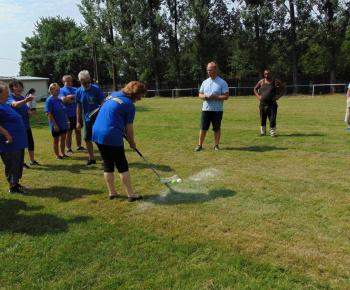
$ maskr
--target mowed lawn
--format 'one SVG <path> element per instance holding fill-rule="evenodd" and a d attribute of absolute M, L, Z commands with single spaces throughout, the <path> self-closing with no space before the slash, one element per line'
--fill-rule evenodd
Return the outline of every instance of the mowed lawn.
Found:
<path fill-rule="evenodd" d="M 89 167 L 81 166 L 87 161 L 87 152 L 74 152 L 68 160 L 55 160 L 52 147 L 52 138 L 44 112 L 44 104 L 39 102 L 39 112 L 46 125 L 41 127 L 32 120 L 35 143 L 35 157 L 41 165 L 24 172 L 21 183 L 30 187 L 30 195 L 9 195 L 2 162 L 0 169 L 0 289 L 238 289 L 242 288 L 257 289 L 350 288 L 350 192 L 349 188 L 350 148 L 350 133 L 344 120 L 346 103 L 344 95 L 314 97 L 285 97 L 279 100 L 276 137 L 260 137 L 258 102 L 254 96 L 232 98 L 225 102 L 220 151 L 214 152 L 213 132 L 208 132 L 203 151 L 194 152 L 198 137 L 202 102 L 197 98 L 150 98 L 136 103 L 137 111 L 134 125 L 137 147 L 163 178 L 177 175 L 184 181 L 180 184 L 163 185 L 154 173 L 137 153 L 126 149 L 135 193 L 145 196 L 144 201 L 129 203 L 117 175 L 116 185 L 123 198 L 110 201 L 100 166 L 102 161 L 96 148 L 97 164 Z M 25 160 L 29 162 L 27 152 Z"/>

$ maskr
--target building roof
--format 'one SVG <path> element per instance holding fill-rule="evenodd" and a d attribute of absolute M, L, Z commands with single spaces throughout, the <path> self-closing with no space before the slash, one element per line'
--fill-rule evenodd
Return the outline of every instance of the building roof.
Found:
<path fill-rule="evenodd" d="M 28 76 L 22 76 L 10 77 L 0 76 L 0 81 L 7 81 L 15 79 L 22 81 L 39 80 L 49 80 L 49 78 L 34 77 Z"/>

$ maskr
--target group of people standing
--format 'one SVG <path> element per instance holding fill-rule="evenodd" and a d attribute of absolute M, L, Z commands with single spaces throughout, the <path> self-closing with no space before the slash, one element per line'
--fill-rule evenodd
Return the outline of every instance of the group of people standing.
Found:
<path fill-rule="evenodd" d="M 199 91 L 199 97 L 203 102 L 199 140 L 198 144 L 194 150 L 197 151 L 201 151 L 203 147 L 203 143 L 211 123 L 214 133 L 214 151 L 216 152 L 220 150 L 219 145 L 221 134 L 221 123 L 223 115 L 223 101 L 228 99 L 229 95 L 229 89 L 227 83 L 223 79 L 218 76 L 218 70 L 217 66 L 214 62 L 210 62 L 207 66 L 207 71 L 209 78 L 203 82 Z M 260 102 L 259 108 L 260 112 L 261 132 L 260 136 L 266 136 L 266 123 L 268 118 L 270 122 L 270 136 L 275 138 L 277 111 L 277 100 L 283 96 L 286 90 L 285 86 L 278 78 L 273 78 L 270 69 L 266 69 L 264 72 L 264 79 L 260 80 L 254 88 L 254 92 Z"/>
<path fill-rule="evenodd" d="M 45 102 L 45 111 L 48 118 L 53 140 L 53 148 L 56 159 L 69 158 L 65 151 L 67 145 L 67 153 L 73 153 L 72 146 L 72 134 L 74 130 L 78 150 L 87 150 L 89 157 L 84 165 L 88 166 L 96 163 L 93 150 L 93 141 L 97 144 L 103 160 L 104 177 L 109 191 L 109 196 L 111 200 L 120 196 L 114 186 L 114 166 L 116 166 L 130 202 L 142 199 L 142 195 L 135 195 L 131 185 L 131 179 L 125 154 L 123 136 L 125 136 L 132 149 L 136 148 L 133 129 L 133 122 L 135 114 L 135 102 L 140 100 L 147 92 L 146 87 L 140 82 L 135 81 L 128 84 L 119 92 L 113 93 L 110 99 L 104 101 L 103 91 L 97 86 L 91 83 L 91 79 L 88 71 L 84 70 L 79 73 L 78 78 L 81 84 L 80 88 L 74 88 L 72 77 L 68 75 L 63 76 L 64 87 L 60 87 L 57 83 L 50 84 L 49 89 L 50 95 Z M 26 188 L 19 183 L 22 176 L 24 165 L 24 149 L 28 148 L 31 165 L 40 165 L 34 158 L 34 142 L 28 119 L 32 116 L 32 110 L 24 105 L 34 100 L 32 95 L 33 91 L 23 97 L 23 84 L 15 79 L 9 86 L 12 93 L 10 94 L 6 83 L 0 82 L 0 154 L 5 167 L 5 174 L 10 187 L 8 192 L 23 194 L 27 193 Z M 89 120 L 89 113 L 104 103 L 94 124 Z M 84 139 L 87 149 L 81 146 L 81 130 L 84 126 Z"/>
<path fill-rule="evenodd" d="M 67 155 L 72 153 L 72 135 L 74 130 L 77 145 L 76 150 L 87 150 L 89 157 L 84 166 L 96 164 L 93 148 L 93 142 L 95 142 L 103 160 L 104 177 L 109 191 L 109 198 L 114 199 L 120 196 L 114 186 L 114 170 L 116 166 L 130 202 L 142 199 L 142 196 L 134 194 L 131 184 L 131 179 L 125 154 L 123 136 L 127 141 L 132 149 L 136 149 L 136 144 L 134 139 L 133 122 L 135 115 L 135 102 L 141 100 L 148 90 L 141 82 L 135 81 L 128 84 L 120 91 L 112 94 L 106 101 L 100 87 L 91 83 L 91 79 L 88 71 L 82 70 L 77 77 L 82 86 L 78 88 L 73 87 L 73 78 L 69 75 L 65 75 L 62 80 L 65 87 L 61 87 L 56 83 L 50 84 L 49 91 L 50 95 L 45 104 L 45 111 L 48 118 L 53 140 L 53 148 L 56 159 L 68 158 L 65 150 L 67 146 Z M 33 90 L 24 97 L 22 95 L 24 87 L 20 81 L 14 80 L 9 86 L 12 93 L 9 95 L 8 89 L 5 83 L 0 82 L 0 154 L 5 166 L 5 173 L 10 187 L 9 192 L 16 193 L 25 193 L 25 187 L 19 184 L 24 166 L 24 149 L 28 147 L 30 165 L 36 165 L 40 164 L 34 159 L 34 142 L 29 120 L 33 112 L 33 107 L 29 108 L 25 104 L 33 102 Z M 218 69 L 215 63 L 211 62 L 207 67 L 209 78 L 204 81 L 200 89 L 199 97 L 203 102 L 199 139 L 199 143 L 194 151 L 200 151 L 211 123 L 214 133 L 214 151 L 219 151 L 219 145 L 221 134 L 221 123 L 223 115 L 223 101 L 229 98 L 229 89 L 227 83 L 218 76 Z M 286 88 L 282 82 L 276 78 L 272 78 L 270 70 L 265 70 L 264 74 L 265 78 L 255 86 L 254 91 L 260 102 L 261 136 L 266 136 L 266 118 L 270 119 L 270 136 L 275 137 L 277 109 L 277 101 L 284 93 Z M 89 113 L 98 107 L 100 104 L 101 108 L 94 124 L 89 120 Z M 86 149 L 81 145 L 82 139 L 81 130 L 83 126 Z M 38 123 L 42 124 L 39 119 Z"/>

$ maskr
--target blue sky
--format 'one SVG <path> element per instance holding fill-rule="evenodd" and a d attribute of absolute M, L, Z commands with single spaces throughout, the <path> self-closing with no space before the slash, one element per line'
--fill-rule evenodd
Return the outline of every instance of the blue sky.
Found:
<path fill-rule="evenodd" d="M 17 76 L 19 72 L 19 66 L 21 46 L 21 42 L 25 42 L 25 38 L 33 36 L 34 26 L 35 22 L 41 17 L 54 17 L 59 15 L 64 18 L 68 16 L 76 21 L 78 24 L 83 23 L 83 18 L 80 13 L 76 4 L 80 4 L 81 0 L 62 0 L 58 1 L 54 0 L 50 1 L 38 0 L 0 0 L 0 37 L 1 41 L 0 50 L 0 76 Z"/>

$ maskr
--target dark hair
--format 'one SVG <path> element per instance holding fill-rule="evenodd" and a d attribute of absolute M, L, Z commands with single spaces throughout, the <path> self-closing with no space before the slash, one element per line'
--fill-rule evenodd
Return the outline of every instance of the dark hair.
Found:
<path fill-rule="evenodd" d="M 37 91 L 33 88 L 32 88 L 27 92 L 26 96 L 30 94 L 36 93 L 34 92 Z"/>
<path fill-rule="evenodd" d="M 12 93 L 13 91 L 14 93 L 14 89 L 13 89 L 16 85 L 20 85 L 23 89 L 24 88 L 23 83 L 19 80 L 15 79 L 13 80 L 9 83 L 9 87 Z"/>

